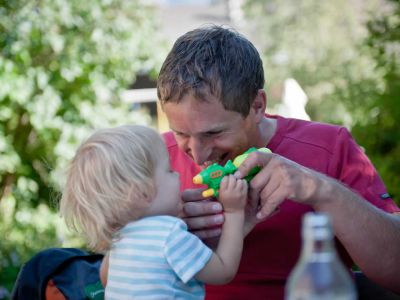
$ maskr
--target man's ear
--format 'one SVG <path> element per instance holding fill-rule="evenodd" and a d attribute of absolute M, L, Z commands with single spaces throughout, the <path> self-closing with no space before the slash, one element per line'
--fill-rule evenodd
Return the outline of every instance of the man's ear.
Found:
<path fill-rule="evenodd" d="M 267 98 L 265 91 L 263 89 L 259 89 L 252 104 L 251 108 L 254 112 L 256 120 L 257 123 L 261 121 L 264 117 L 265 112 L 266 108 Z"/>

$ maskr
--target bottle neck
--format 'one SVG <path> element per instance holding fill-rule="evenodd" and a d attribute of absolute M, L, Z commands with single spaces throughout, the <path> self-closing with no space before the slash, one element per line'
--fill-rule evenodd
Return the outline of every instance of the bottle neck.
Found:
<path fill-rule="evenodd" d="M 302 259 L 306 259 L 308 260 L 311 258 L 315 260 L 322 261 L 326 260 L 328 261 L 334 259 L 336 256 L 336 251 L 334 243 L 333 235 L 330 227 L 329 226 L 325 227 L 317 227 L 319 228 L 311 227 L 307 227 L 303 229 L 303 247 L 301 255 Z"/>

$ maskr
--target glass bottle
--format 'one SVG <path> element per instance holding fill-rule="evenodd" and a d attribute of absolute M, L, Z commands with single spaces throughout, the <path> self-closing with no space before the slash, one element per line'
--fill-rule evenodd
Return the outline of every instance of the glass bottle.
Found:
<path fill-rule="evenodd" d="M 302 231 L 303 243 L 301 255 L 299 260 L 289 276 L 285 290 L 285 300 L 291 300 L 357 300 L 357 295 L 355 285 L 348 271 L 338 256 L 335 248 L 332 225 L 327 214 L 315 213 L 306 213 L 303 219 Z"/>

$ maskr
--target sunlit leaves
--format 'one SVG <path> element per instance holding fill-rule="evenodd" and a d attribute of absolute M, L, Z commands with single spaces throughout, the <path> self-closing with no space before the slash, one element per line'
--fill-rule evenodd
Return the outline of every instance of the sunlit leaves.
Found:
<path fill-rule="evenodd" d="M 134 81 L 137 72 L 156 73 L 167 49 L 161 47 L 157 35 L 157 25 L 152 13 L 152 8 L 146 1 L 134 0 L 127 1 L 123 0 L 26 0 L 0 1 L 0 217 L 0 235 L 7 240 L 0 245 L 0 283 L 5 282 L 4 274 L 14 274 L 21 261 L 43 247 L 56 246 L 60 243 L 59 225 L 61 221 L 55 212 L 55 203 L 67 162 L 72 157 L 78 144 L 96 128 L 128 123 L 149 124 L 150 117 L 130 110 L 129 105 L 122 102 L 119 95 Z"/>
<path fill-rule="evenodd" d="M 20 163 L 15 169 L 31 170 L 40 187 L 45 183 L 51 182 L 51 176 L 58 167 L 57 163 L 64 159 L 62 150 L 55 153 L 54 149 L 73 148 L 80 139 L 61 139 L 66 126 L 72 127 L 71 133 L 77 132 L 76 127 L 88 132 L 94 128 L 132 122 L 146 123 L 150 119 L 129 111 L 129 107 L 120 101 L 119 93 L 135 80 L 135 72 L 156 69 L 160 63 L 152 59 L 152 54 L 163 50 L 152 46 L 157 42 L 156 26 L 151 14 L 152 8 L 139 1 L 59 0 L 25 1 L 11 2 L 0 11 L 0 44 L 1 48 L 0 63 L 0 74 L 2 81 L 0 88 L 0 105 L 4 108 L 0 114 L 0 130 L 7 139 L 9 153 L 14 153 L 19 160 L 14 159 L 14 164 Z M 39 172 L 33 167 L 23 167 L 35 160 L 44 160 L 48 168 L 47 175 Z M 9 164 L 0 170 L 0 175 L 7 170 L 13 169 Z M 48 200 L 37 198 L 34 203 Z M 15 180 L 20 176 L 16 173 Z"/>
<path fill-rule="evenodd" d="M 269 1 L 257 0 L 247 0 L 246 10 L 251 17 L 250 22 L 256 29 L 257 34 L 254 38 L 263 54 L 268 91 L 270 95 L 269 109 L 273 108 L 274 101 L 280 100 L 274 91 L 281 86 L 284 79 L 292 77 L 299 81 L 309 98 L 306 110 L 314 120 L 344 124 L 350 128 L 358 143 L 362 145 L 382 176 L 390 194 L 394 195 L 395 200 L 400 202 L 400 145 L 400 1 L 396 0 L 379 1 L 375 0 L 359 1 L 273 0 Z"/>
<path fill-rule="evenodd" d="M 352 83 L 361 79 L 372 80 L 376 79 L 374 72 L 374 62 L 371 57 L 360 52 L 360 47 L 368 33 L 364 22 L 369 17 L 368 12 L 373 11 L 379 13 L 379 0 L 370 0 L 361 2 L 342 0 L 335 1 L 295 0 L 273 0 L 269 1 L 253 0 L 248 0 L 246 8 L 258 33 L 256 40 L 263 54 L 267 83 L 267 87 L 275 88 L 282 85 L 283 81 L 288 78 L 295 78 L 300 84 L 307 94 L 309 99 L 307 107 L 309 113 L 314 120 L 327 121 L 340 123 L 346 120 L 346 125 L 352 125 L 353 121 L 351 115 L 343 105 L 336 105 L 338 96 L 337 89 L 346 90 L 351 87 Z M 272 95 L 271 100 L 276 102 L 280 100 Z"/>

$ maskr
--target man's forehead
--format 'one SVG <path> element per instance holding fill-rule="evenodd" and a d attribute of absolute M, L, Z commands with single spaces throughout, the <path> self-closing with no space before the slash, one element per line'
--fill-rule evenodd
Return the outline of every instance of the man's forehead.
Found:
<path fill-rule="evenodd" d="M 225 109 L 219 101 L 215 98 L 209 101 L 202 101 L 190 95 L 186 95 L 180 102 L 165 103 L 163 107 L 170 125 L 170 128 L 175 131 L 185 133 L 204 133 L 224 130 L 226 127 L 230 127 L 234 123 L 236 119 L 241 119 L 241 115 L 239 113 Z"/>

